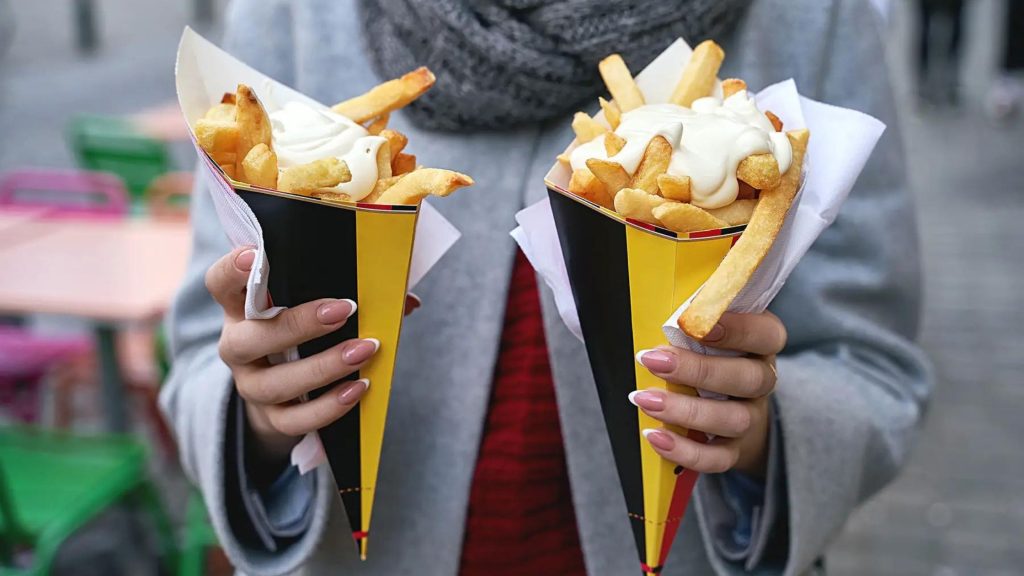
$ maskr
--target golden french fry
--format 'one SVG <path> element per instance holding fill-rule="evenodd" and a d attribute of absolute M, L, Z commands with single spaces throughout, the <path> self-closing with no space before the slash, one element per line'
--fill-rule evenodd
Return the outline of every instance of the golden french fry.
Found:
<path fill-rule="evenodd" d="M 236 121 L 238 125 L 239 133 L 236 151 L 236 174 L 244 174 L 241 163 L 252 148 L 261 143 L 272 147 L 272 131 L 270 121 L 266 111 L 250 87 L 239 83 L 236 93 Z"/>
<path fill-rule="evenodd" d="M 384 137 L 388 142 L 392 159 L 403 151 L 408 142 L 407 136 L 400 132 L 395 130 L 385 129 L 380 132 L 379 136 Z"/>
<path fill-rule="evenodd" d="M 608 127 L 600 123 L 584 112 L 578 112 L 573 116 L 572 128 L 576 135 L 577 139 L 580 143 L 588 142 L 604 133 L 608 132 Z"/>
<path fill-rule="evenodd" d="M 708 334 L 740 291 L 746 284 L 774 243 L 799 188 L 803 161 L 809 137 L 807 129 L 787 133 L 793 148 L 793 161 L 777 187 L 763 190 L 745 231 L 679 319 L 678 324 L 690 337 L 701 340 Z"/>
<path fill-rule="evenodd" d="M 759 191 L 750 185 L 740 180 L 738 181 L 739 189 L 737 199 L 757 199 Z"/>
<path fill-rule="evenodd" d="M 631 180 L 630 187 L 640 189 L 655 196 L 658 192 L 658 177 L 666 172 L 670 163 L 673 150 L 672 146 L 667 139 L 659 135 L 651 139 L 645 151 L 644 155 Z"/>
<path fill-rule="evenodd" d="M 631 73 L 622 58 L 619 54 L 613 54 L 603 59 L 599 64 L 599 71 L 611 95 L 621 111 L 625 112 L 644 105 L 645 101 L 642 93 L 636 84 Z"/>
<path fill-rule="evenodd" d="M 616 103 L 607 101 L 603 97 L 599 97 L 599 102 L 604 113 L 605 120 L 608 122 L 612 130 L 617 129 L 621 121 L 621 110 Z"/>
<path fill-rule="evenodd" d="M 226 92 L 222 94 L 221 104 L 232 105 L 236 104 L 236 98 L 235 93 L 230 92 Z"/>
<path fill-rule="evenodd" d="M 277 157 L 273 150 L 265 144 L 259 143 L 251 149 L 242 162 L 242 180 L 253 185 L 270 189 L 276 189 L 278 175 L 278 164 Z"/>
<path fill-rule="evenodd" d="M 383 130 L 387 127 L 389 120 L 390 113 L 384 113 L 376 118 L 368 125 L 366 127 L 367 132 L 371 135 L 380 135 Z"/>
<path fill-rule="evenodd" d="M 388 178 L 378 179 L 372 191 L 359 202 L 374 204 L 379 203 L 379 199 L 382 194 L 401 179 L 402 176 L 396 176 L 398 175 Z"/>
<path fill-rule="evenodd" d="M 739 92 L 747 89 L 747 85 L 744 80 L 736 78 L 730 78 L 722 81 L 723 98 L 727 99 L 731 96 Z"/>
<path fill-rule="evenodd" d="M 616 194 L 614 201 L 614 208 L 622 216 L 653 224 L 660 225 L 659 221 L 654 215 L 654 210 L 665 204 L 678 204 L 677 202 L 671 201 L 656 195 L 650 194 L 641 189 L 627 188 Z"/>
<path fill-rule="evenodd" d="M 696 99 L 710 95 L 714 86 L 715 80 L 725 56 L 724 52 L 720 46 L 711 40 L 706 40 L 696 47 L 670 99 L 671 103 L 689 107 Z"/>
<path fill-rule="evenodd" d="M 286 168 L 280 172 L 278 179 L 278 189 L 285 192 L 307 195 L 321 189 L 332 188 L 340 184 L 351 180 L 351 174 L 346 163 L 335 157 L 327 157 L 310 163 Z"/>
<path fill-rule="evenodd" d="M 412 102 L 434 85 L 435 77 L 431 71 L 425 67 L 421 67 L 396 79 L 390 80 L 376 86 L 366 93 L 334 105 L 332 110 L 358 123 L 364 122 L 405 106 Z"/>
<path fill-rule="evenodd" d="M 352 202 L 351 198 L 348 194 L 330 191 L 314 191 L 310 195 L 321 200 L 329 202 Z"/>
<path fill-rule="evenodd" d="M 773 155 L 769 153 L 750 155 L 739 163 L 736 171 L 737 179 L 750 185 L 756 189 L 762 190 L 776 187 L 781 179 L 778 163 Z"/>
<path fill-rule="evenodd" d="M 621 189 L 629 187 L 631 177 L 621 164 L 610 160 L 606 160 L 595 158 L 586 160 L 587 166 L 591 173 L 602 183 L 607 194 L 613 199 Z"/>
<path fill-rule="evenodd" d="M 219 153 L 235 153 L 238 145 L 240 131 L 238 126 L 234 121 L 218 120 L 204 118 L 196 121 L 194 129 L 196 140 L 200 147 L 211 155 Z"/>
<path fill-rule="evenodd" d="M 233 166 L 236 166 L 237 156 L 233 150 L 229 152 L 210 152 L 210 157 L 218 164 L 229 164 Z"/>
<path fill-rule="evenodd" d="M 571 160 L 569 155 L 563 152 L 556 157 L 558 162 L 567 167 L 571 167 Z"/>
<path fill-rule="evenodd" d="M 569 183 L 568 190 L 573 193 L 579 196 L 609 209 L 614 209 L 612 197 L 604 186 L 589 169 L 580 169 L 573 172 Z"/>
<path fill-rule="evenodd" d="M 216 104 L 208 110 L 203 118 L 207 120 L 228 122 L 234 124 L 236 120 L 236 107 L 234 103 L 233 94 L 232 97 L 232 102 Z"/>
<path fill-rule="evenodd" d="M 386 140 L 378 149 L 376 158 L 377 172 L 377 178 L 388 178 L 392 176 L 392 172 L 391 163 L 392 157 L 389 144 Z"/>
<path fill-rule="evenodd" d="M 626 140 L 614 132 L 605 133 L 604 142 L 605 149 L 608 156 L 615 156 L 625 146 Z"/>
<path fill-rule="evenodd" d="M 673 202 L 668 202 L 653 208 L 652 214 L 664 227 L 678 233 L 684 233 L 717 229 L 725 227 L 726 223 L 703 209 L 692 204 Z"/>
<path fill-rule="evenodd" d="M 766 111 L 764 114 L 772 124 L 776 132 L 782 132 L 784 125 L 782 121 L 777 115 L 770 111 Z"/>
<path fill-rule="evenodd" d="M 404 175 L 393 185 L 382 193 L 378 199 L 377 204 L 417 204 L 427 195 L 446 196 L 459 188 L 472 185 L 473 181 L 469 176 L 453 171 L 431 168 L 422 168 Z"/>
<path fill-rule="evenodd" d="M 657 181 L 658 188 L 661 196 L 668 199 L 686 203 L 690 202 L 691 198 L 691 179 L 687 176 L 677 176 L 666 173 L 658 176 Z"/>
<path fill-rule="evenodd" d="M 218 163 L 218 165 L 223 171 L 227 177 L 233 180 L 237 180 L 236 175 L 235 167 L 235 163 L 233 161 L 230 163 Z"/>
<path fill-rule="evenodd" d="M 392 160 L 392 174 L 395 176 L 403 175 L 416 169 L 416 156 L 411 154 L 399 153 Z"/>
<path fill-rule="evenodd" d="M 730 204 L 721 208 L 707 210 L 708 213 L 722 221 L 729 226 L 736 226 L 748 223 L 759 200 L 753 199 L 739 199 Z"/>

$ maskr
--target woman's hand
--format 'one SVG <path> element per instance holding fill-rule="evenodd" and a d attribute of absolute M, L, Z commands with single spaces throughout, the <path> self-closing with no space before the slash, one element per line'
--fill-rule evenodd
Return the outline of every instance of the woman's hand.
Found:
<path fill-rule="evenodd" d="M 764 477 L 770 417 L 768 399 L 776 384 L 775 356 L 786 344 L 786 330 L 779 318 L 769 312 L 759 314 L 725 314 L 703 342 L 714 347 L 739 351 L 747 355 L 742 357 L 715 357 L 667 346 L 638 353 L 638 360 L 655 375 L 671 383 L 719 393 L 729 396 L 728 400 L 707 399 L 659 390 L 634 391 L 629 399 L 647 414 L 662 422 L 715 435 L 715 439 L 705 444 L 681 436 L 667 429 L 645 430 L 643 435 L 661 456 L 686 468 L 709 473 L 718 473 L 734 469 L 756 477 Z"/>
<path fill-rule="evenodd" d="M 321 299 L 290 308 L 270 320 L 245 320 L 244 309 L 247 279 L 255 257 L 254 250 L 241 248 L 232 251 L 210 267 L 206 275 L 206 287 L 224 310 L 225 318 L 219 344 L 219 355 L 231 369 L 238 394 L 245 400 L 249 425 L 265 455 L 272 457 L 286 456 L 302 434 L 325 427 L 351 410 L 368 389 L 369 381 L 361 380 L 342 383 L 311 401 L 298 402 L 302 395 L 332 383 L 360 369 L 378 349 L 380 343 L 372 339 L 351 339 L 315 355 L 285 364 L 271 365 L 266 357 L 340 329 L 356 310 L 356 304 L 350 300 Z"/>

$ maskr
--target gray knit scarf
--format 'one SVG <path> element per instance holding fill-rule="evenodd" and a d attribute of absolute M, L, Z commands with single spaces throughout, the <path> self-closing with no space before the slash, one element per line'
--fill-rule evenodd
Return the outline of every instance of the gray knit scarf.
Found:
<path fill-rule="evenodd" d="M 596 64 L 610 53 L 620 52 L 631 69 L 638 72 L 676 37 L 682 36 L 692 43 L 723 34 L 735 22 L 748 0 L 360 0 L 364 39 L 377 72 L 384 78 L 395 77 L 424 64 L 438 76 L 436 86 L 407 110 L 415 122 L 425 127 L 450 130 L 474 128 L 506 128 L 558 117 L 590 102 L 602 87 Z"/>

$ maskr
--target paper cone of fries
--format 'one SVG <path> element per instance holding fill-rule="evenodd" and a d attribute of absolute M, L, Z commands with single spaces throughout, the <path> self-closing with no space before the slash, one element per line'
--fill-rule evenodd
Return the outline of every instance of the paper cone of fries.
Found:
<path fill-rule="evenodd" d="M 375 176 L 368 186 L 378 186 L 388 176 L 394 190 L 410 191 L 407 203 L 383 204 L 345 201 L 347 194 L 333 194 L 335 184 L 319 185 L 307 196 L 244 183 L 235 176 L 253 174 L 232 149 L 216 158 L 208 150 L 210 140 L 198 137 L 197 126 L 219 102 L 234 110 L 223 133 L 241 142 L 242 102 L 236 99 L 255 92 L 251 104 L 264 119 L 264 154 L 272 155 L 279 143 L 276 125 L 272 143 L 265 105 L 299 103 L 330 121 L 362 136 L 368 128 L 353 124 L 364 120 L 338 119 L 323 105 L 253 70 L 186 28 L 181 40 L 175 69 L 179 101 L 207 176 L 221 225 L 235 246 L 256 246 L 257 254 L 247 291 L 246 318 L 261 319 L 272 317 L 285 308 L 322 298 L 353 299 L 359 308 L 341 329 L 285 352 L 283 362 L 311 356 L 351 338 L 377 338 L 381 347 L 365 367 L 344 380 L 367 379 L 371 384 L 356 408 L 318 433 L 361 554 L 365 558 L 395 362 L 412 260 L 417 280 L 459 235 L 437 212 L 417 202 L 434 188 L 420 176 L 437 177 L 455 173 L 412 166 L 381 175 L 380 154 L 368 161 Z M 412 258 L 418 218 L 425 213 L 424 222 L 440 220 L 422 243 L 432 248 L 418 248 L 418 256 L 432 252 L 428 257 Z M 285 170 L 279 174 L 276 155 L 269 172 L 260 173 L 283 188 Z M 372 95 L 353 100 L 365 110 L 374 106 Z M 334 198 L 329 202 L 315 196 L 323 185 Z M 370 154 L 369 144 L 349 147 L 351 152 Z M 325 156 L 336 167 L 350 168 L 334 155 Z M 312 399 L 338 385 L 337 381 L 309 395 Z M 434 81 L 428 70 L 422 69 L 416 78 Z M 402 185 L 414 173 L 416 186 Z M 235 96 L 230 103 L 221 102 L 224 93 Z M 369 140 L 382 147 L 383 137 Z M 458 185 L 472 182 L 464 176 Z M 380 116 L 386 124 L 387 109 Z M 243 93 L 243 84 L 252 88 Z"/>

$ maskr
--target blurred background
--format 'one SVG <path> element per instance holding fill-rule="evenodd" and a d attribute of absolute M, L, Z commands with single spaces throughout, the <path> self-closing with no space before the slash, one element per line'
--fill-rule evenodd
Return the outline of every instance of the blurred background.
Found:
<path fill-rule="evenodd" d="M 155 398 L 165 371 L 160 323 L 189 252 L 187 201 L 194 155 L 174 100 L 173 59 L 181 29 L 186 23 L 215 41 L 220 35 L 223 1 L 0 0 L 0 481 L 0 565 L 42 568 L 38 573 L 85 574 L 230 574 L 206 520 L 203 506 L 180 472 L 172 438 L 156 411 Z M 1024 574 L 1024 403 L 1020 256 L 1024 251 L 1024 186 L 1019 174 L 1024 155 L 1024 92 L 1019 60 L 1005 57 L 1007 39 L 1024 36 L 1024 17 L 1004 0 L 875 0 L 887 22 L 889 69 L 897 87 L 924 254 L 925 292 L 922 343 L 937 365 L 938 384 L 923 433 L 902 476 L 856 513 L 826 559 L 831 574 L 954 575 Z M 29 435 L 9 425 L 23 421 L 49 432 Z M 129 431 L 128 437 L 95 434 Z M 160 563 L 173 555 L 176 567 Z"/>

